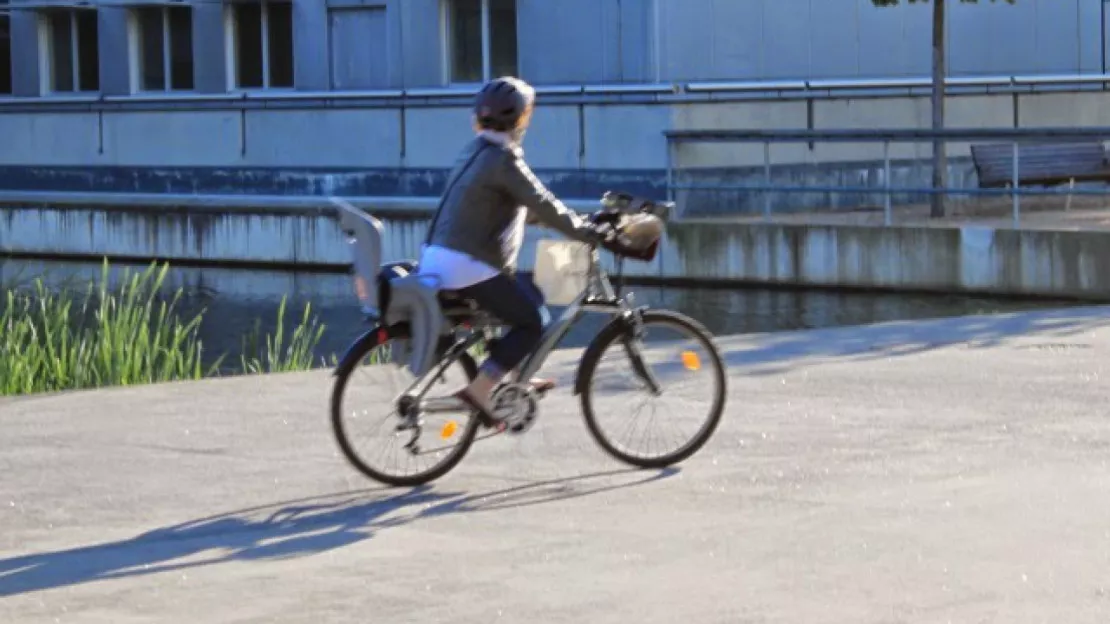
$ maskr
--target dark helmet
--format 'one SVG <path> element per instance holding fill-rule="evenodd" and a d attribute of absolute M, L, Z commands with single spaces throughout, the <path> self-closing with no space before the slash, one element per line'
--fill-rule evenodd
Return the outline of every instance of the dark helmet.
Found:
<path fill-rule="evenodd" d="M 487 83 L 476 96 L 474 110 L 479 126 L 495 131 L 506 132 L 514 129 L 527 108 L 533 104 L 535 99 L 535 89 L 525 82 L 513 77 L 500 77 Z"/>

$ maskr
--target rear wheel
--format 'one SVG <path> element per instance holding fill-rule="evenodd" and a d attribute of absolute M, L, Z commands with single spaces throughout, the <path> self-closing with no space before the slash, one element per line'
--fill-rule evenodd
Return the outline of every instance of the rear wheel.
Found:
<path fill-rule="evenodd" d="M 592 437 L 610 455 L 630 465 L 646 468 L 660 468 L 686 460 L 707 443 L 720 422 L 727 394 L 727 376 L 723 360 L 710 333 L 695 320 L 673 311 L 651 310 L 642 313 L 643 335 L 634 337 L 632 326 L 619 320 L 604 328 L 583 356 L 581 373 L 580 400 L 585 420 Z M 669 413 L 659 413 L 659 407 L 670 408 Z M 683 426 L 680 421 L 689 421 L 693 426 Z M 631 411 L 631 417 L 621 415 Z"/>
<path fill-rule="evenodd" d="M 403 356 L 409 334 L 408 326 L 399 325 L 377 330 L 360 347 L 358 354 L 337 371 L 331 399 L 331 421 L 338 446 L 349 463 L 371 479 L 389 485 L 403 487 L 420 485 L 442 477 L 463 459 L 474 440 L 479 422 L 461 404 L 457 410 L 419 414 L 419 429 L 412 428 L 413 420 L 404 418 L 400 412 L 398 402 L 400 395 L 415 382 L 415 378 L 396 356 Z M 477 365 L 469 354 L 463 353 L 434 380 L 423 401 L 447 397 L 477 376 Z M 436 367 L 443 356 L 442 348 L 437 354 Z M 375 438 L 378 444 L 366 444 Z"/>

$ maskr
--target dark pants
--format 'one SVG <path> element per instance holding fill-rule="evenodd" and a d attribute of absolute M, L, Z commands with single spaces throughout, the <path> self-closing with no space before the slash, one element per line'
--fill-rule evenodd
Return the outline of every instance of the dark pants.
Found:
<path fill-rule="evenodd" d="M 521 363 L 538 345 L 542 336 L 543 326 L 540 311 L 543 301 L 538 291 L 511 277 L 503 274 L 460 290 L 460 294 L 474 301 L 483 310 L 493 315 L 512 329 L 492 345 L 490 355 L 481 370 L 495 378 L 500 378 Z"/>

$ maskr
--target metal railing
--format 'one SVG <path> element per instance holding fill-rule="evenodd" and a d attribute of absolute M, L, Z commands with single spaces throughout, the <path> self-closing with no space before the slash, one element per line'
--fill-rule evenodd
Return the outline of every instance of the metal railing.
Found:
<path fill-rule="evenodd" d="M 824 99 L 854 96 L 869 97 L 927 95 L 932 89 L 931 78 L 914 76 L 895 78 L 723 81 L 536 85 L 539 94 L 556 98 L 599 102 L 622 101 L 629 97 L 664 102 L 683 102 L 794 98 L 799 99 Z M 416 103 L 453 103 L 471 98 L 478 87 L 474 85 L 342 91 L 333 90 L 307 91 L 290 89 L 248 90 L 213 93 L 176 93 L 142 92 L 131 94 L 49 94 L 38 96 L 0 96 L 0 109 L 35 105 L 161 103 L 322 101 L 327 102 L 374 101 L 412 101 Z M 1110 83 L 1110 74 L 1044 74 L 1040 75 L 994 75 L 949 77 L 945 82 L 950 95 L 989 93 L 1033 93 L 1073 88 L 1106 88 Z"/>
<path fill-rule="evenodd" d="M 1049 189 L 1038 182 L 1022 183 L 1020 146 L 1029 144 L 1110 141 L 1110 127 L 1032 127 L 1028 128 L 951 128 L 938 131 L 911 128 L 806 130 L 800 129 L 708 130 L 673 130 L 663 132 L 667 140 L 666 174 L 668 199 L 674 200 L 676 191 L 737 191 L 763 194 L 762 215 L 768 219 L 773 213 L 771 193 L 828 193 L 883 194 L 883 225 L 892 225 L 893 197 L 895 193 L 930 195 L 937 194 L 975 196 L 1011 196 L 1011 219 L 1016 227 L 1021 221 L 1021 197 L 1061 195 L 1061 191 Z M 1010 143 L 1010 181 L 1004 188 L 908 186 L 893 186 L 891 145 L 908 143 L 949 144 L 953 142 L 970 143 Z M 822 143 L 881 144 L 882 186 L 812 185 L 776 184 L 773 180 L 772 145 L 786 143 Z M 677 148 L 684 145 L 709 143 L 756 144 L 762 147 L 763 182 L 755 184 L 678 184 Z M 1110 195 L 1110 187 L 1078 188 L 1073 186 L 1065 191 L 1069 195 Z M 1102 162 L 1110 179 L 1110 166 L 1104 153 Z M 914 162 L 932 164 L 931 155 Z M 1076 172 L 1075 179 L 1082 179 L 1082 172 Z M 779 163 L 778 166 L 790 166 L 794 163 Z"/>

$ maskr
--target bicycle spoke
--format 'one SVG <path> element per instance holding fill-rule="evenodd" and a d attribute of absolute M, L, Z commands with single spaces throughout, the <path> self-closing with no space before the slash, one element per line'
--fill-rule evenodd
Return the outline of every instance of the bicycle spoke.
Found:
<path fill-rule="evenodd" d="M 725 391 L 723 365 L 711 342 L 687 318 L 668 312 L 649 312 L 644 314 L 643 336 L 632 339 L 617 335 L 612 337 L 604 349 L 589 365 L 590 383 L 582 399 L 591 433 L 606 450 L 628 463 L 646 466 L 666 464 L 689 455 L 706 442 L 719 420 Z M 612 366 L 626 382 L 619 390 L 600 369 Z M 676 331 L 689 347 L 672 338 L 656 339 L 657 331 Z M 695 428 L 689 433 L 681 420 L 692 419 Z"/>
<path fill-rule="evenodd" d="M 435 409 L 404 416 L 399 411 L 399 401 L 411 391 L 421 392 L 447 384 L 465 386 L 476 372 L 476 366 L 468 356 L 455 358 L 448 362 L 439 362 L 425 379 L 414 379 L 408 370 L 382 356 L 386 349 L 375 349 L 368 353 L 362 365 L 346 373 L 333 404 L 333 424 L 345 456 L 358 469 L 377 480 L 392 484 L 418 484 L 458 462 L 471 443 L 473 435 L 469 412 L 448 397 L 429 398 Z M 400 428 L 404 423 L 412 426 Z"/>

